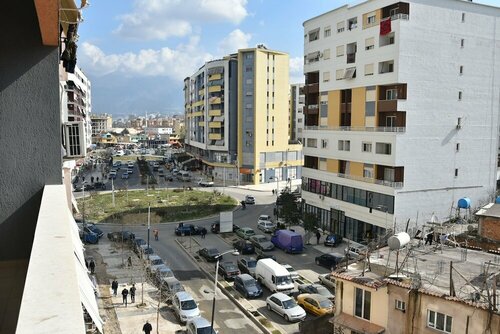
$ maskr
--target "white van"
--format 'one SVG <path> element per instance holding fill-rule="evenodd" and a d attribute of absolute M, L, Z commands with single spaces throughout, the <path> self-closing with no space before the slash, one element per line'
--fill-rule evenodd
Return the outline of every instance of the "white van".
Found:
<path fill-rule="evenodd" d="M 294 285 L 292 280 L 290 274 L 287 269 L 272 259 L 266 258 L 258 261 L 256 267 L 255 272 L 255 276 L 260 283 L 265 286 L 272 292 L 280 292 L 290 294 L 294 288 Z"/>
<path fill-rule="evenodd" d="M 191 176 L 190 172 L 186 171 L 179 171 L 177 177 L 180 181 L 188 182 L 191 181 Z"/>

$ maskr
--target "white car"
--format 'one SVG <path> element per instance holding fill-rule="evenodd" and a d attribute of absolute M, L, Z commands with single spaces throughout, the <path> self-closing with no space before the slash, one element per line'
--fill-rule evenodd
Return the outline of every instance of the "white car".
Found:
<path fill-rule="evenodd" d="M 294 280 L 299 278 L 299 274 L 298 273 L 291 265 L 287 264 L 282 264 L 283 267 L 288 270 L 293 281 Z"/>
<path fill-rule="evenodd" d="M 245 203 L 248 204 L 255 204 L 255 197 L 251 195 L 246 195 L 245 198 Z"/>
<path fill-rule="evenodd" d="M 284 317 L 285 320 L 290 322 L 299 321 L 303 320 L 306 316 L 305 310 L 301 307 L 297 305 L 294 299 L 283 293 L 279 292 L 271 295 L 266 300 L 267 309 L 275 312 Z"/>
<path fill-rule="evenodd" d="M 198 317 L 191 320 L 187 322 L 186 329 L 186 334 L 210 334 L 210 330 L 211 324 L 208 320 L 202 317 Z M 217 334 L 217 333 L 213 328 L 211 334 Z"/>
<path fill-rule="evenodd" d="M 186 322 L 195 318 L 200 317 L 200 311 L 197 304 L 189 292 L 182 291 L 176 293 L 172 299 L 172 307 L 176 316 L 177 316 L 181 323 L 186 323 Z"/>
<path fill-rule="evenodd" d="M 273 221 L 272 223 L 271 217 L 268 215 L 261 215 L 258 220 L 257 226 L 258 228 L 259 229 L 266 233 L 273 233 L 277 226 Z"/>
<path fill-rule="evenodd" d="M 332 277 L 330 273 L 326 273 L 328 274 L 320 274 L 318 277 L 319 281 L 324 285 L 329 288 L 334 289 L 336 288 L 336 281 L 335 277 Z"/>

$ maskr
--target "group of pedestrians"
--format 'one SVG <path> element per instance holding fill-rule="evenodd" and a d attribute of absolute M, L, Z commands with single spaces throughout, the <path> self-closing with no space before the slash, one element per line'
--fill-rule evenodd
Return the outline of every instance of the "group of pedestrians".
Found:
<path fill-rule="evenodd" d="M 134 283 L 132 286 L 128 289 L 127 289 L 126 285 L 122 291 L 121 290 L 122 298 L 122 303 L 126 308 L 128 304 L 128 295 L 130 295 L 130 303 L 135 303 L 136 288 Z M 116 279 L 114 279 L 111 286 L 113 291 L 113 296 L 117 296 L 118 289 L 119 285 Z"/>

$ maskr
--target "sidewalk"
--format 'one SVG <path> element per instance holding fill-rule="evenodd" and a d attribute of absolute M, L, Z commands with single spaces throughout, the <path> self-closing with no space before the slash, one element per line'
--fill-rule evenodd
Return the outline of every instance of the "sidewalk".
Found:
<path fill-rule="evenodd" d="M 121 243 L 111 243 L 104 240 L 97 245 L 87 246 L 87 254 L 97 259 L 96 273 L 100 294 L 99 303 L 100 309 L 106 312 L 104 318 L 106 322 L 104 328 L 105 334 L 114 333 L 131 334 L 142 333 L 142 328 L 147 319 L 153 327 L 153 333 L 156 333 L 157 325 L 162 333 L 174 333 L 182 329 L 174 315 L 164 303 L 158 314 L 158 289 L 154 286 L 147 282 L 142 284 L 145 278 L 142 260 L 124 244 L 123 251 L 123 263 L 127 263 L 128 256 L 131 256 L 133 265 L 131 269 L 122 265 L 122 256 Z M 129 290 L 134 281 L 136 285 L 136 292 L 135 303 L 130 303 L 130 294 L 128 298 L 128 306 L 123 305 L 121 292 L 125 287 Z M 119 284 L 117 296 L 113 296 L 111 284 L 115 277 Z M 143 301 L 145 305 L 139 305 Z"/>

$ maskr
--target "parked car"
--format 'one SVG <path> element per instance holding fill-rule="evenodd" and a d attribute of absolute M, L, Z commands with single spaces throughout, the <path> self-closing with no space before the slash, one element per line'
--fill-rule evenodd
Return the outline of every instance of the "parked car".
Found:
<path fill-rule="evenodd" d="M 184 291 L 176 293 L 172 299 L 172 308 L 175 314 L 181 323 L 185 323 L 192 319 L 200 316 L 200 311 L 197 304 L 192 296 L 188 293 Z"/>
<path fill-rule="evenodd" d="M 342 261 L 346 261 L 344 255 L 337 253 L 327 253 L 316 257 L 314 262 L 318 265 L 325 267 L 328 269 L 335 269 Z"/>
<path fill-rule="evenodd" d="M 112 241 L 120 242 L 123 241 L 127 241 L 135 239 L 135 234 L 132 233 L 128 231 L 117 231 L 113 232 L 109 232 L 107 235 L 108 239 Z"/>
<path fill-rule="evenodd" d="M 152 247 L 148 247 L 147 244 L 145 245 L 141 245 L 140 248 L 141 248 L 140 253 L 140 257 L 142 258 L 146 258 L 152 254 L 154 254 L 154 251 Z"/>
<path fill-rule="evenodd" d="M 255 197 L 251 195 L 246 195 L 245 198 L 245 203 L 248 204 L 255 204 Z"/>
<path fill-rule="evenodd" d="M 198 252 L 201 257 L 205 258 L 205 260 L 209 262 L 213 262 L 217 261 L 217 258 L 222 259 L 222 256 L 220 256 L 220 252 L 215 248 L 204 248 L 198 251 Z"/>
<path fill-rule="evenodd" d="M 84 244 L 97 244 L 99 240 L 99 238 L 97 234 L 93 232 L 87 227 L 83 228 L 85 229 L 79 229 L 80 238 Z"/>
<path fill-rule="evenodd" d="M 250 237 L 254 235 L 255 235 L 255 231 L 251 228 L 247 227 L 243 227 L 239 229 L 236 232 L 237 235 L 246 240 Z"/>
<path fill-rule="evenodd" d="M 324 285 L 329 288 L 331 288 L 335 293 L 336 283 L 336 279 L 329 273 L 325 274 L 320 274 L 318 277 L 319 281 Z"/>
<path fill-rule="evenodd" d="M 104 232 L 100 229 L 94 224 L 87 224 L 88 229 L 93 232 L 100 238 L 104 235 Z"/>
<path fill-rule="evenodd" d="M 173 181 L 174 178 L 173 178 L 172 174 L 168 173 L 167 174 L 166 173 L 164 177 L 165 179 L 165 180 L 169 181 Z"/>
<path fill-rule="evenodd" d="M 275 312 L 284 317 L 285 320 L 290 322 L 303 320 L 306 316 L 305 310 L 301 307 L 297 305 L 294 299 L 283 293 L 279 292 L 273 294 L 266 299 L 266 303 L 267 309 Z"/>
<path fill-rule="evenodd" d="M 174 274 L 171 268 L 165 265 L 157 267 L 154 274 L 154 279 L 157 284 L 161 284 L 164 278 L 173 277 L 174 277 Z"/>
<path fill-rule="evenodd" d="M 326 297 L 319 294 L 302 294 L 297 297 L 297 301 L 298 305 L 302 307 L 305 310 L 315 315 L 320 316 L 333 313 L 334 309 L 332 301 Z"/>
<path fill-rule="evenodd" d="M 248 274 L 242 274 L 234 277 L 234 288 L 242 294 L 246 298 L 256 298 L 262 295 L 263 291 L 260 285 L 253 277 Z"/>
<path fill-rule="evenodd" d="M 134 163 L 132 162 L 128 162 L 127 167 L 130 169 L 134 168 Z"/>
<path fill-rule="evenodd" d="M 197 226 L 190 224 L 185 224 L 181 223 L 176 227 L 175 232 L 176 236 L 187 235 L 199 235 L 204 228 L 199 226 Z"/>
<path fill-rule="evenodd" d="M 134 252 L 139 255 L 141 250 L 140 246 L 144 245 L 148 244 L 147 243 L 144 239 L 138 238 L 134 240 L 133 247 Z"/>
<path fill-rule="evenodd" d="M 263 251 L 269 251 L 273 249 L 274 249 L 274 244 L 267 239 L 264 235 L 254 235 L 249 238 L 249 241 L 253 244 L 256 249 L 259 249 Z"/>
<path fill-rule="evenodd" d="M 334 247 L 335 247 L 341 244 L 343 239 L 341 235 L 335 234 L 329 234 L 325 239 L 324 244 L 325 246 Z"/>
<path fill-rule="evenodd" d="M 323 286 L 319 284 L 301 284 L 298 286 L 298 290 L 300 294 L 304 293 L 315 294 L 319 294 L 329 299 L 333 300 L 334 296 L 328 289 Z"/>
<path fill-rule="evenodd" d="M 184 288 L 180 282 L 174 277 L 165 277 L 161 279 L 161 288 L 167 297 L 167 301 L 170 301 L 172 296 L 173 295 L 178 292 L 184 291 Z"/>
<path fill-rule="evenodd" d="M 129 169 L 131 168 L 127 169 L 127 173 L 130 175 L 131 174 L 133 174 L 133 169 Z"/>
<path fill-rule="evenodd" d="M 147 265 L 146 270 L 149 274 L 153 274 L 156 270 L 158 268 L 163 265 L 165 265 L 163 260 L 160 256 L 152 254 L 152 255 L 149 256 L 148 261 L 148 267 Z"/>
<path fill-rule="evenodd" d="M 246 254 L 251 254 L 255 253 L 255 249 L 252 243 L 246 240 L 238 240 L 234 242 L 233 243 L 233 247 L 238 250 L 241 254 L 245 255 Z"/>
<path fill-rule="evenodd" d="M 257 226 L 257 228 L 261 230 L 265 233 L 273 233 L 276 228 L 276 224 L 271 220 L 271 216 L 267 215 L 260 215 L 258 219 Z"/>
<path fill-rule="evenodd" d="M 238 267 L 242 273 L 250 274 L 251 276 L 255 276 L 255 269 L 257 262 L 258 261 L 254 258 L 250 258 L 246 257 L 238 260 L 237 265 L 238 263 Z"/>
<path fill-rule="evenodd" d="M 268 258 L 272 259 L 276 261 L 276 257 L 273 255 L 269 253 L 266 253 L 259 249 L 256 249 L 256 255 L 257 255 L 256 259 L 259 260 Z"/>
<path fill-rule="evenodd" d="M 198 185 L 202 187 L 212 187 L 214 186 L 214 182 L 206 180 L 204 180 L 200 178 L 198 181 Z"/>
<path fill-rule="evenodd" d="M 290 278 L 291 276 L 292 280 L 298 279 L 300 277 L 298 273 L 291 265 L 287 264 L 282 264 L 282 265 L 290 274 Z"/>
<path fill-rule="evenodd" d="M 219 266 L 218 271 L 220 275 L 224 277 L 225 280 L 229 280 L 240 274 L 240 272 L 237 266 L 232 262 L 223 262 L 219 264 Z"/>
<path fill-rule="evenodd" d="M 301 253 L 303 250 L 303 240 L 301 235 L 297 233 L 290 230 L 277 230 L 273 236 L 272 235 L 271 241 L 276 247 L 281 249 L 288 253 Z"/>
<path fill-rule="evenodd" d="M 200 316 L 201 317 L 194 318 L 188 321 L 186 327 L 186 334 L 217 334 L 217 333 L 212 327 L 210 322 L 206 319 Z"/>
<path fill-rule="evenodd" d="M 128 172 L 126 172 L 122 174 L 121 179 L 128 179 L 129 177 L 129 176 Z"/>

